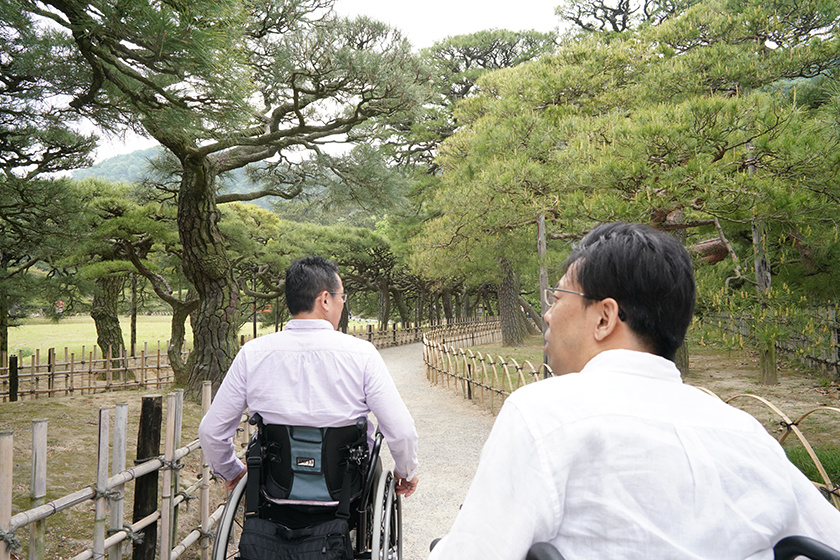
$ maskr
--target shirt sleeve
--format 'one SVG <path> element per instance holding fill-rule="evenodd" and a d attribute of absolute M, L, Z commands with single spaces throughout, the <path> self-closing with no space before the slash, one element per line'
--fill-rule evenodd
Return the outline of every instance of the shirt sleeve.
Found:
<path fill-rule="evenodd" d="M 560 524 L 561 508 L 554 478 L 539 445 L 517 407 L 509 399 L 502 408 L 482 451 L 477 471 L 451 530 L 434 548 L 429 558 L 435 560 L 449 559 L 454 560 L 520 560 L 525 558 L 527 551 L 534 542 L 550 541 Z"/>
<path fill-rule="evenodd" d="M 246 359 L 241 351 L 233 361 L 207 413 L 202 420 L 199 427 L 199 437 L 201 448 L 208 463 L 213 471 L 226 480 L 233 480 L 244 468 L 243 463 L 236 457 L 232 439 L 242 418 L 242 414 L 247 406 L 246 389 Z"/>
<path fill-rule="evenodd" d="M 395 470 L 398 475 L 409 480 L 413 479 L 418 464 L 417 451 L 418 437 L 413 419 L 401 397 L 383 359 L 377 350 L 373 349 L 366 364 L 365 383 L 365 395 L 368 406 L 375 416 L 395 463 Z"/>

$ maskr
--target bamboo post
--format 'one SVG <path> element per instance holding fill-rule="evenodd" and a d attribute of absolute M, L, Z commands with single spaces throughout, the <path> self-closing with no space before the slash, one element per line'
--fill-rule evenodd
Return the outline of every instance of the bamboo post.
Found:
<path fill-rule="evenodd" d="M 35 354 L 31 358 L 31 365 L 30 369 L 32 382 L 30 384 L 30 392 L 37 400 L 38 396 L 39 384 L 40 379 L 39 378 L 38 373 L 40 366 L 40 352 L 37 348 Z"/>
<path fill-rule="evenodd" d="M 94 536 L 93 543 L 93 558 L 104 558 L 108 503 L 107 492 L 110 415 L 110 410 L 103 406 L 99 411 L 99 437 L 97 453 L 97 475 L 95 488 L 96 492 L 95 501 Z"/>
<path fill-rule="evenodd" d="M 94 367 L 94 361 L 96 357 L 96 347 L 95 345 L 93 351 L 89 353 L 88 368 L 88 394 L 92 394 L 94 392 L 93 387 Z"/>
<path fill-rule="evenodd" d="M 71 395 L 74 391 L 74 381 L 75 359 L 75 353 L 71 353 L 69 360 L 69 391 Z"/>
<path fill-rule="evenodd" d="M 127 380 L 127 359 L 124 346 L 120 345 L 118 348 L 118 353 L 117 360 L 118 364 L 117 369 L 118 382 L 123 389 Z"/>
<path fill-rule="evenodd" d="M 161 386 L 161 373 L 160 369 L 161 363 L 161 348 L 160 341 L 158 341 L 157 346 L 157 358 L 156 362 L 157 382 L 157 388 L 159 389 Z"/>
<path fill-rule="evenodd" d="M 87 356 L 86 348 L 83 344 L 80 355 L 81 359 L 80 364 L 80 373 L 81 377 L 80 390 L 80 394 L 85 395 L 85 380 L 84 375 L 85 367 L 85 360 Z"/>
<path fill-rule="evenodd" d="M 142 398 L 141 413 L 138 431 L 136 456 L 138 464 L 157 458 L 160 453 L 160 447 L 162 416 L 162 395 L 149 395 Z M 137 478 L 135 485 L 135 492 L 132 521 L 136 523 L 157 511 L 158 503 L 158 469 Z M 156 546 L 158 538 L 158 525 L 156 521 L 146 527 L 143 532 L 143 539 L 133 544 L 133 560 L 155 560 Z"/>
<path fill-rule="evenodd" d="M 69 350 L 65 345 L 64 352 L 64 360 L 62 364 L 64 367 L 63 374 L 64 372 L 64 395 L 66 396 L 70 394 L 69 385 L 70 381 L 69 364 Z"/>
<path fill-rule="evenodd" d="M 49 348 L 48 351 L 47 363 L 48 381 L 48 391 L 47 396 L 49 398 L 54 396 L 55 386 L 55 348 Z"/>
<path fill-rule="evenodd" d="M 111 472 L 115 474 L 122 472 L 126 467 L 127 431 L 128 403 L 117 403 L 115 409 L 112 451 Z M 110 500 L 110 528 L 112 533 L 123 529 L 124 511 L 124 496 L 125 492 L 124 483 L 111 489 L 113 496 Z M 121 560 L 123 546 L 121 541 L 108 549 L 108 556 L 110 560 Z"/>
<path fill-rule="evenodd" d="M 200 518 L 203 535 L 200 540 L 201 560 L 210 560 L 211 544 L 209 536 L 209 532 L 211 528 L 210 513 L 210 498 L 209 494 L 210 486 L 210 468 L 202 449 L 202 466 L 200 487 Z M 202 417 L 207 414 L 212 400 L 212 385 L 211 381 L 202 381 Z"/>
<path fill-rule="evenodd" d="M 178 510 L 177 503 L 174 501 L 180 492 L 180 467 L 178 466 L 172 470 L 172 478 L 171 480 L 172 490 L 171 494 L 173 499 L 172 520 L 171 530 L 172 534 L 172 547 L 176 542 L 176 537 L 178 522 Z M 177 449 L 181 446 L 182 432 L 183 401 L 184 395 L 183 389 L 175 389 L 176 396 L 175 403 L 175 423 L 174 448 Z"/>
<path fill-rule="evenodd" d="M 18 400 L 19 382 L 18 356 L 12 354 L 9 358 L 9 402 L 15 402 Z"/>
<path fill-rule="evenodd" d="M 110 390 L 112 385 L 113 377 L 112 365 L 113 353 L 113 348 L 109 345 L 107 353 L 107 359 L 105 364 L 106 372 L 106 390 Z"/>
<path fill-rule="evenodd" d="M 175 392 L 167 394 L 167 407 L 166 430 L 164 449 L 163 482 L 162 486 L 161 509 L 160 560 L 170 560 L 172 545 L 172 523 L 174 515 L 174 508 L 172 490 L 172 485 L 174 466 L 175 436 L 176 428 L 175 415 L 177 396 Z"/>
<path fill-rule="evenodd" d="M 13 431 L 2 431 L 0 435 L 0 539 L 5 542 L 0 542 L 0 560 L 10 560 L 15 536 L 9 532 L 10 526 L 12 506 L 13 476 Z"/>
<path fill-rule="evenodd" d="M 147 381 L 146 360 L 146 352 L 147 350 L 145 346 L 141 351 L 140 360 L 140 386 L 144 389 L 146 386 Z"/>
<path fill-rule="evenodd" d="M 32 423 L 32 452 L 30 486 L 32 509 L 46 503 L 47 422 L 47 419 L 34 419 Z M 29 560 L 45 560 L 46 520 L 41 519 L 30 524 L 29 555 Z"/>

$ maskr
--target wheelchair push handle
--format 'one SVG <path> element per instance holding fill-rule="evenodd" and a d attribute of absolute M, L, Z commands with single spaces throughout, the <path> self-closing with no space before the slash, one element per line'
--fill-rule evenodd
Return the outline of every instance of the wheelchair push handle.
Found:
<path fill-rule="evenodd" d="M 790 536 L 782 539 L 774 546 L 774 560 L 792 560 L 800 556 L 808 558 L 812 560 L 840 560 L 840 552 L 829 546 L 821 542 L 811 538 L 802 536 Z"/>

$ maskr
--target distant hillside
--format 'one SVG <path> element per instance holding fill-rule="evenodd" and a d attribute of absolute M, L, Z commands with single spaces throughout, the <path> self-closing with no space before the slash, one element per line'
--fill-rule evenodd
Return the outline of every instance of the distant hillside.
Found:
<path fill-rule="evenodd" d="M 74 171 L 71 176 L 75 179 L 97 178 L 112 182 L 135 183 L 141 181 L 147 169 L 149 160 L 157 156 L 164 148 L 158 146 L 109 158 L 89 168 Z M 244 169 L 238 169 L 226 174 L 220 181 L 222 187 L 221 192 L 230 193 L 240 193 L 251 192 L 257 188 L 255 184 L 248 179 Z M 266 209 L 271 209 L 271 199 L 261 199 L 251 202 Z"/>
<path fill-rule="evenodd" d="M 97 178 L 113 182 L 135 183 L 141 180 L 148 165 L 148 161 L 160 153 L 163 148 L 159 147 L 154 147 L 143 150 L 138 150 L 130 153 L 109 158 L 89 168 L 73 171 L 72 177 L 79 180 L 89 178 Z"/>

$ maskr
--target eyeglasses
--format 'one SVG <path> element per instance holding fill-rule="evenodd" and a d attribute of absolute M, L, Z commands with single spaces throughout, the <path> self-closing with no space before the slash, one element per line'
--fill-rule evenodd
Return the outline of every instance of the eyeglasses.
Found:
<path fill-rule="evenodd" d="M 341 301 L 345 303 L 346 303 L 348 299 L 348 293 L 344 292 L 327 292 L 334 296 L 340 296 Z"/>
<path fill-rule="evenodd" d="M 597 297 L 589 296 L 582 292 L 559 288 L 546 288 L 544 291 L 547 304 L 551 306 L 556 302 L 557 298 L 556 292 L 568 293 L 581 296 L 582 297 L 599 301 L 605 299 Z M 621 321 L 626 321 L 626 314 L 624 310 L 619 307 L 618 312 L 618 316 Z"/>
<path fill-rule="evenodd" d="M 585 298 L 592 299 L 599 299 L 597 298 L 591 298 L 584 293 L 566 289 L 556 288 L 546 288 L 544 291 L 547 304 L 549 305 L 553 305 L 557 299 L 557 296 L 555 292 L 560 292 L 573 294 L 581 296 Z"/>

